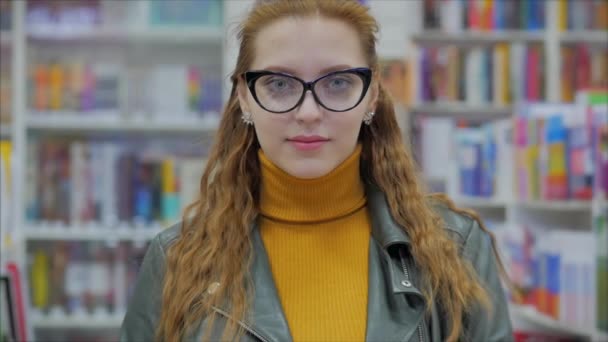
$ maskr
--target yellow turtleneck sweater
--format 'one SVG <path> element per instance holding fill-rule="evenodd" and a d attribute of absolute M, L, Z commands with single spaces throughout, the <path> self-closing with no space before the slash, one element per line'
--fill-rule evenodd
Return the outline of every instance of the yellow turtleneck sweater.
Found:
<path fill-rule="evenodd" d="M 368 256 L 371 223 L 366 208 L 366 198 L 359 171 L 361 147 L 357 146 L 355 152 L 332 172 L 318 179 L 307 180 L 295 178 L 277 167 L 260 150 L 259 155 L 262 173 L 260 230 L 262 238 L 268 255 L 275 283 L 294 341 L 361 341 L 365 339 L 367 315 L 368 273 Z"/>

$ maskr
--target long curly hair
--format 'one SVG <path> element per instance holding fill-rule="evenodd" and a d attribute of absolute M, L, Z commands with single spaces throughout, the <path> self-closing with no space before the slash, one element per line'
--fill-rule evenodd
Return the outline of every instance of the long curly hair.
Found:
<path fill-rule="evenodd" d="M 274 20 L 286 17 L 318 16 L 341 20 L 357 30 L 366 60 L 377 76 L 378 60 L 375 47 L 378 25 L 366 7 L 353 0 L 276 0 L 258 2 L 239 28 L 240 47 L 236 67 L 232 75 L 232 91 L 224 111 L 199 187 L 199 198 L 185 210 L 180 237 L 168 248 L 160 317 L 157 333 L 159 340 L 178 341 L 197 328 L 202 319 L 208 319 L 207 328 L 216 321 L 215 307 L 230 306 L 233 319 L 224 326 L 222 340 L 235 338 L 244 332 L 237 322 L 244 317 L 253 295 L 248 272 L 252 258 L 251 227 L 259 212 L 260 167 L 257 155 L 259 145 L 254 129 L 241 121 L 242 111 L 238 103 L 237 88 L 239 78 L 250 66 L 255 52 L 254 41 L 259 31 Z M 422 290 L 428 304 L 436 301 L 447 316 L 450 342 L 457 340 L 463 332 L 463 322 L 466 312 L 479 304 L 491 309 L 489 295 L 477 278 L 470 264 L 459 255 L 458 247 L 445 231 L 443 221 L 433 210 L 432 205 L 417 176 L 417 166 L 404 143 L 396 118 L 392 100 L 380 84 L 376 113 L 371 126 L 363 125 L 359 137 L 362 148 L 360 169 L 364 181 L 374 184 L 385 193 L 393 218 L 405 230 L 412 240 L 412 253 L 423 274 L 426 285 Z M 215 282 L 221 284 L 213 296 L 206 295 L 207 288 Z M 434 197 L 455 209 L 447 199 Z"/>

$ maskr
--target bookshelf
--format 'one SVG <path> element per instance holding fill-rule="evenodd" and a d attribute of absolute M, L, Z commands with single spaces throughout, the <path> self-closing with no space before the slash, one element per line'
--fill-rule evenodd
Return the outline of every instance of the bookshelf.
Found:
<path fill-rule="evenodd" d="M 449 33 L 439 30 L 424 30 L 426 31 L 411 36 L 412 41 L 421 44 L 439 44 L 443 45 L 447 44 L 464 45 L 484 45 L 508 42 L 537 42 L 542 43 L 546 35 L 542 32 L 533 32 L 522 30 L 513 30 L 482 32 L 477 32 L 465 31 L 458 33 Z"/>
<path fill-rule="evenodd" d="M 149 241 L 160 232 L 165 225 L 156 225 L 136 227 L 132 226 L 106 227 L 98 225 L 92 225 L 76 226 L 78 225 L 67 226 L 59 224 L 38 224 L 25 227 L 23 234 L 27 240 L 38 241 L 111 241 Z"/>
<path fill-rule="evenodd" d="M 521 15 L 516 21 L 526 18 L 529 29 L 517 27 L 506 18 L 507 26 L 498 27 L 496 11 L 492 20 L 486 21 L 493 14 L 478 12 L 472 15 L 462 2 L 425 0 L 409 19 L 417 24 L 408 38 L 412 49 L 405 55 L 414 72 L 409 111 L 413 120 L 414 135 L 419 134 L 417 142 L 422 164 L 437 169 L 440 162 L 439 157 L 429 159 L 428 155 L 444 156 L 443 150 L 451 151 L 450 157 L 458 155 L 459 160 L 468 160 L 454 144 L 473 144 L 480 137 L 471 135 L 469 140 L 463 140 L 444 129 L 446 120 L 454 119 L 454 128 L 466 122 L 469 126 L 484 128 L 486 124 L 495 123 L 500 126 L 519 114 L 518 106 L 521 100 L 534 102 L 563 103 L 566 98 L 563 77 L 571 68 L 575 74 L 584 74 L 580 66 L 571 60 L 565 60 L 564 47 L 571 49 L 568 56 L 577 56 L 581 45 L 589 48 L 587 55 L 608 50 L 608 32 L 606 28 L 594 28 L 590 25 L 592 13 L 581 16 L 581 8 L 575 9 L 566 6 L 586 6 L 583 1 L 567 0 L 518 2 L 490 1 L 478 4 L 477 11 L 494 11 L 498 5 L 520 6 L 543 6 L 534 10 L 545 15 L 545 20 L 534 20 L 531 16 Z M 513 226 L 518 226 L 543 229 L 533 238 L 541 241 L 543 246 L 531 253 L 556 253 L 542 240 L 558 241 L 559 234 L 592 235 L 595 239 L 589 240 L 586 251 L 597 250 L 593 257 L 599 259 L 602 252 L 601 234 L 596 225 L 602 213 L 606 213 L 605 199 L 597 198 L 590 200 L 520 200 L 513 190 L 517 184 L 517 170 L 501 171 L 516 164 L 515 153 L 512 158 L 503 162 L 495 181 L 506 184 L 493 189 L 494 193 L 491 197 L 463 195 L 458 184 L 463 187 L 462 174 L 449 162 L 442 162 L 447 171 L 442 172 L 444 189 L 453 198 L 457 205 L 475 210 L 484 218 L 491 229 L 496 228 L 496 237 L 508 243 L 498 245 L 508 253 L 519 253 L 507 245 L 525 238 L 506 229 Z M 581 328 L 566 319 L 563 312 L 550 315 L 542 313 L 535 308 L 511 303 L 511 311 L 515 328 L 527 328 L 531 331 L 595 342 L 608 340 L 606 333 L 598 330 Z M 530 60 L 518 65 L 513 64 L 512 58 L 521 56 L 513 49 L 522 47 L 537 46 L 543 61 L 534 68 L 540 76 L 531 83 L 528 79 Z M 468 78 L 485 79 L 473 86 L 474 91 L 486 94 L 485 98 L 469 98 Z M 498 73 L 504 70 L 504 57 L 509 60 L 507 69 L 523 70 L 501 78 Z M 518 93 L 516 89 L 528 88 L 533 85 L 540 87 L 536 94 Z M 483 131 L 485 136 L 502 136 L 510 129 Z M 600 70 L 608 70 L 608 66 L 591 56 L 588 65 L 603 66 Z M 433 187 L 440 187 L 441 180 L 436 171 L 431 170 Z M 597 311 L 589 320 L 598 320 L 597 324 L 605 324 Z M 510 49 L 509 56 L 501 57 L 499 49 Z M 476 69 L 471 67 L 488 62 L 488 69 Z M 437 143 L 438 148 L 426 148 L 421 146 L 425 143 Z M 468 59 L 479 51 L 484 54 L 482 58 Z M 600 72 L 590 72 L 589 80 L 596 79 Z M 511 96 L 496 97 L 508 88 Z M 468 29 L 464 23 L 475 23 L 476 27 Z M 521 80 L 523 74 L 526 80 L 522 83 L 512 83 Z M 597 1 L 596 6 L 608 6 Z M 501 137 L 495 141 L 501 147 Z M 570 252 L 564 251 L 568 258 L 572 257 Z M 421 133 L 428 128 L 428 135 Z M 450 86 L 456 86 L 458 90 L 454 91 Z M 598 298 L 597 306 L 603 300 Z"/>
<path fill-rule="evenodd" d="M 203 136 L 212 134 L 216 131 L 219 121 L 215 119 L 213 115 L 209 116 L 208 119 L 186 118 L 179 120 L 162 121 L 157 120 L 111 118 L 82 118 L 77 115 L 68 115 L 62 116 L 32 115 L 27 119 L 26 125 L 29 131 L 41 133 L 120 133 L 176 134 L 197 135 Z"/>
<path fill-rule="evenodd" d="M 412 106 L 409 110 L 410 114 L 417 115 L 423 114 L 425 115 L 435 117 L 445 117 L 447 118 L 454 117 L 468 121 L 479 122 L 491 121 L 503 118 L 507 118 L 511 116 L 512 108 L 505 106 L 481 105 L 470 105 L 457 102 L 452 103 L 425 103 Z"/>
<path fill-rule="evenodd" d="M 42 43 L 45 42 L 70 42 L 74 43 L 78 42 L 91 44 L 107 42 L 140 43 L 165 43 L 196 44 L 203 44 L 211 47 L 215 46 L 221 48 L 224 36 L 222 29 L 210 28 L 158 28 L 142 30 L 120 30 L 109 28 L 97 28 L 94 30 L 88 31 L 69 31 L 62 33 L 53 32 L 48 30 L 41 29 L 33 32 L 28 32 L 27 39 L 32 42 Z"/>
<path fill-rule="evenodd" d="M 599 30 L 579 30 L 573 31 L 561 32 L 559 38 L 561 42 L 567 44 L 580 43 L 595 44 L 599 45 L 608 46 L 608 32 Z"/>
<path fill-rule="evenodd" d="M 522 305 L 511 304 L 509 308 L 512 316 L 516 319 L 526 319 L 527 323 L 553 333 L 562 337 L 566 337 L 585 340 L 588 341 L 603 341 L 608 340 L 608 334 L 596 330 L 592 331 L 588 329 L 572 326 L 556 320 L 537 311 L 534 307 Z"/>
<path fill-rule="evenodd" d="M 592 207 L 592 201 L 576 200 L 557 200 L 553 201 L 531 200 L 525 200 L 523 201 L 517 201 L 516 206 L 524 209 L 531 210 L 555 211 L 562 212 L 582 212 L 590 214 Z"/>
<path fill-rule="evenodd" d="M 95 27 L 44 26 L 28 17 L 29 6 L 45 3 L 44 1 L 11 1 L 12 30 L 0 32 L 0 45 L 3 63 L 9 55 L 12 90 L 10 94 L 12 118 L 11 124 L 0 124 L 0 138 L 10 138 L 14 149 L 12 205 L 11 246 L 9 251 L 2 246 L 3 262 L 5 253 L 23 269 L 29 323 L 37 339 L 43 339 L 51 329 L 55 340 L 85 340 L 95 338 L 71 332 L 102 331 L 109 334 L 107 340 L 115 340 L 125 311 L 128 284 L 132 283 L 147 243 L 164 228 L 171 225 L 169 221 L 133 222 L 120 221 L 110 225 L 99 220 L 91 221 L 61 222 L 57 220 L 31 219 L 27 192 L 32 183 L 31 176 L 25 172 L 32 167 L 32 145 L 45 146 L 46 142 L 61 139 L 74 141 L 88 147 L 97 143 L 122 144 L 128 139 L 146 147 L 149 141 L 153 150 L 169 139 L 180 139 L 189 151 L 175 158 L 189 159 L 191 172 L 196 161 L 190 150 L 197 145 L 202 159 L 219 125 L 219 104 L 225 100 L 230 81 L 226 75 L 232 69 L 237 51 L 234 41 L 234 25 L 162 25 L 125 19 L 146 17 L 154 5 L 148 0 L 121 2 L 102 0 L 93 5 L 114 7 L 109 10 L 111 21 Z M 37 260 L 54 258 L 63 247 L 63 253 L 76 253 L 76 261 L 94 268 L 95 258 L 89 248 L 101 250 L 104 260 L 112 260 L 111 272 L 115 272 L 121 262 L 128 273 L 117 296 L 117 274 L 112 275 L 114 297 L 123 301 L 103 304 L 117 309 L 100 315 L 94 310 L 89 314 L 71 314 L 67 303 L 60 311 L 48 306 L 40 310 L 40 291 L 32 291 L 32 270 Z M 38 106 L 33 100 L 36 94 L 35 67 L 43 65 L 49 77 L 54 66 L 60 65 L 64 81 L 72 78 L 68 72 L 76 63 L 88 68 L 105 84 L 117 81 L 118 86 L 111 90 L 116 98 L 113 107 L 76 108 L 62 98 L 63 106 Z M 142 109 L 129 101 L 134 97 L 133 89 L 141 88 L 141 83 L 132 83 L 130 71 L 157 72 L 157 66 L 165 67 L 165 74 L 173 65 L 186 66 L 187 70 L 179 72 L 187 77 L 188 106 L 181 106 L 184 110 L 173 110 L 161 101 Z M 222 7 L 219 17 L 226 23 L 237 23 L 253 1 L 230 2 L 216 1 Z M 205 91 L 193 100 L 192 89 L 201 89 Z M 200 72 L 199 83 L 192 83 L 194 72 Z M 63 2 L 62 6 L 77 6 L 77 1 Z M 204 6 L 209 2 L 192 2 L 192 6 Z M 159 91 L 173 91 L 175 82 L 168 82 L 173 88 Z M 149 79 L 144 79 L 143 84 L 155 84 Z M 133 8 L 140 13 L 131 18 Z M 94 340 L 106 340 L 106 337 L 98 337 Z"/>
<path fill-rule="evenodd" d="M 0 128 L 0 139 L 4 140 L 5 139 L 10 140 L 10 139 L 12 135 L 12 125 L 9 123 L 3 123 Z"/>
<path fill-rule="evenodd" d="M 76 329 L 87 330 L 105 330 L 109 329 L 114 330 L 119 329 L 122 323 L 124 316 L 121 314 L 98 314 L 100 315 L 90 314 L 68 315 L 62 314 L 50 315 L 38 313 L 33 313 L 31 316 L 31 324 L 35 329 L 70 330 Z"/>
<path fill-rule="evenodd" d="M 10 31 L 6 30 L 1 30 L 0 33 L 0 47 L 5 48 L 5 47 L 8 48 L 11 46 L 12 40 L 12 36 Z"/>

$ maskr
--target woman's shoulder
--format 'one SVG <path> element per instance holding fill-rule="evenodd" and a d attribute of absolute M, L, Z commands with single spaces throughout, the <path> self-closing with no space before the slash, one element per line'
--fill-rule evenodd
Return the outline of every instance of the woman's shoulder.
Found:
<path fill-rule="evenodd" d="M 478 216 L 474 213 L 467 210 L 456 208 L 452 202 L 447 198 L 445 199 L 433 200 L 433 209 L 442 219 L 444 227 L 456 242 L 463 246 L 471 244 L 475 240 L 479 239 L 484 240 L 489 237 L 488 231 L 484 229 Z"/>
<path fill-rule="evenodd" d="M 180 221 L 160 231 L 154 238 L 163 250 L 167 250 L 171 245 L 177 241 L 181 234 L 182 226 L 182 222 Z"/>

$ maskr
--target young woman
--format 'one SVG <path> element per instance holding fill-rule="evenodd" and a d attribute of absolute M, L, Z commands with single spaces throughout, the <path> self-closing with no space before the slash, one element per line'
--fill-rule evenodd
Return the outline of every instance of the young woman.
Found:
<path fill-rule="evenodd" d="M 427 196 L 421 189 L 415 165 L 401 137 L 392 102 L 378 80 L 378 62 L 375 47 L 377 24 L 362 4 L 349 0 L 274 0 L 258 3 L 241 25 L 238 62 L 232 78 L 233 86 L 200 186 L 200 197 L 185 214 L 183 223 L 161 233 L 150 243 L 120 335 L 123 341 L 239 340 L 252 341 L 507 341 L 513 338 L 492 237 L 474 216 L 457 210 L 444 198 Z"/>

